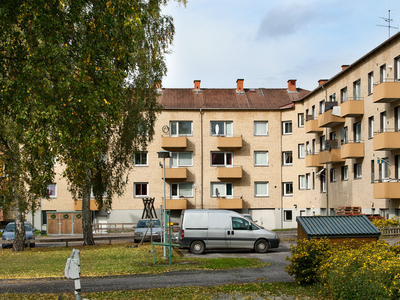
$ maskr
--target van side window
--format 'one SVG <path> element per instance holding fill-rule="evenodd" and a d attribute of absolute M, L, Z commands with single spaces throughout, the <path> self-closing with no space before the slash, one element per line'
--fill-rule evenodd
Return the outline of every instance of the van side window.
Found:
<path fill-rule="evenodd" d="M 249 222 L 246 220 L 241 218 L 233 217 L 232 218 L 232 229 L 237 230 L 249 230 Z"/>

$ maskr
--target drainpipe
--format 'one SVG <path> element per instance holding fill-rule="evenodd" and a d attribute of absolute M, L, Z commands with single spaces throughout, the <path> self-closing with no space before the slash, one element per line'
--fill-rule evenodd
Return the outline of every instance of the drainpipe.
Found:
<path fill-rule="evenodd" d="M 201 209 L 203 209 L 203 112 L 201 108 L 200 109 L 200 149 L 201 164 L 200 185 Z"/>
<path fill-rule="evenodd" d="M 329 174 L 328 165 L 330 164 L 325 164 L 325 170 L 326 170 L 325 174 L 326 192 L 326 202 L 327 216 L 330 216 L 329 200 L 328 189 L 329 184 L 328 182 Z M 324 86 L 324 84 L 321 85 L 322 88 L 325 92 L 325 106 L 327 102 L 327 91 Z M 327 140 L 327 128 L 325 128 L 325 140 Z M 320 178 L 321 180 L 321 175 Z"/>

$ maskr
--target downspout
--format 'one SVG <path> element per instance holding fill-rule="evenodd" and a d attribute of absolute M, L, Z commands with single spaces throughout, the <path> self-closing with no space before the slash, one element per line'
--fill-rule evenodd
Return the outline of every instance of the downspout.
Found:
<path fill-rule="evenodd" d="M 283 206 L 283 198 L 284 200 L 283 191 L 283 174 L 282 176 L 283 170 L 282 163 L 280 163 L 280 170 L 281 176 L 280 185 L 281 193 L 280 191 L 281 203 L 281 225 L 281 229 L 283 229 L 283 221 L 284 217 Z M 280 123 L 281 132 L 280 135 L 281 140 L 280 145 L 280 153 L 282 156 L 282 151 L 283 133 L 282 114 L 282 110 L 281 110 L 279 123 Z"/>
<path fill-rule="evenodd" d="M 201 168 L 200 187 L 201 209 L 203 209 L 203 119 L 202 121 L 203 113 L 202 108 L 200 108 L 200 146 Z"/>
<path fill-rule="evenodd" d="M 328 181 L 329 176 L 328 163 L 326 163 L 325 166 L 325 170 L 326 170 L 325 174 L 326 192 L 326 202 L 327 216 L 330 216 L 329 200 L 328 189 L 329 184 Z M 327 91 L 324 87 L 324 84 L 321 85 L 322 88 L 325 92 L 325 105 L 326 107 L 327 99 Z M 327 140 L 327 128 L 325 128 L 325 140 Z"/>

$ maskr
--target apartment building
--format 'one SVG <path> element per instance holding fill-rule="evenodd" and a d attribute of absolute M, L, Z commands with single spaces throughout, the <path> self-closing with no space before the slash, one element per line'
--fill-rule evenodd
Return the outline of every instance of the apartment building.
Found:
<path fill-rule="evenodd" d="M 136 155 L 134 167 L 129 176 L 129 184 L 123 196 L 113 199 L 112 210 L 98 211 L 93 202 L 93 222 L 98 223 L 136 222 L 143 213 L 143 198 L 154 197 L 157 211 L 162 206 L 164 193 L 163 172 L 165 166 L 165 180 L 166 208 L 170 210 L 174 221 L 178 221 L 182 209 L 200 208 L 209 209 L 223 208 L 251 214 L 258 224 L 270 229 L 296 227 L 296 216 L 332 215 L 337 206 L 360 206 L 365 214 L 380 214 L 386 217 L 399 216 L 400 199 L 400 36 L 398 33 L 350 65 L 343 65 L 341 71 L 330 79 L 320 80 L 317 87 L 311 92 L 297 87 L 294 79 L 288 80 L 288 87 L 279 89 L 246 88 L 243 79 L 238 79 L 234 89 L 209 89 L 201 87 L 201 80 L 194 80 L 194 88 L 180 89 L 159 89 L 159 102 L 164 108 L 156 123 L 154 140 L 145 152 Z M 66 182 L 58 177 L 56 181 L 50 188 L 51 201 L 42 200 L 41 209 L 35 216 L 35 224 L 46 224 L 49 214 L 60 215 L 64 213 L 79 214 L 81 203 L 73 201 L 67 190 Z M 165 149 L 170 155 L 163 164 L 157 153 Z M 63 166 L 57 165 L 56 170 L 61 172 Z"/>

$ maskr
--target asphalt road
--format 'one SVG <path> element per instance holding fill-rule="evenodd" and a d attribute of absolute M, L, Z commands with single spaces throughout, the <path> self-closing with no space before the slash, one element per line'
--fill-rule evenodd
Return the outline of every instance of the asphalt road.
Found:
<path fill-rule="evenodd" d="M 258 258 L 262 261 L 271 263 L 271 265 L 260 268 L 245 268 L 228 270 L 208 271 L 196 271 L 174 272 L 159 274 L 144 274 L 128 276 L 123 276 L 84 278 L 81 279 L 82 292 L 93 292 L 144 289 L 187 286 L 211 286 L 238 283 L 267 282 L 292 282 L 295 280 L 285 273 L 283 267 L 289 263 L 284 259 L 290 254 L 289 249 L 290 242 L 281 242 L 279 249 L 271 249 L 267 254 L 260 254 L 249 251 L 209 251 L 199 257 L 254 257 Z M 71 292 L 75 289 L 73 280 L 57 279 L 33 279 L 31 280 L 4 280 L 0 281 L 0 293 L 52 293 Z M 195 256 L 187 251 L 184 251 L 184 255 L 191 256 Z"/>

